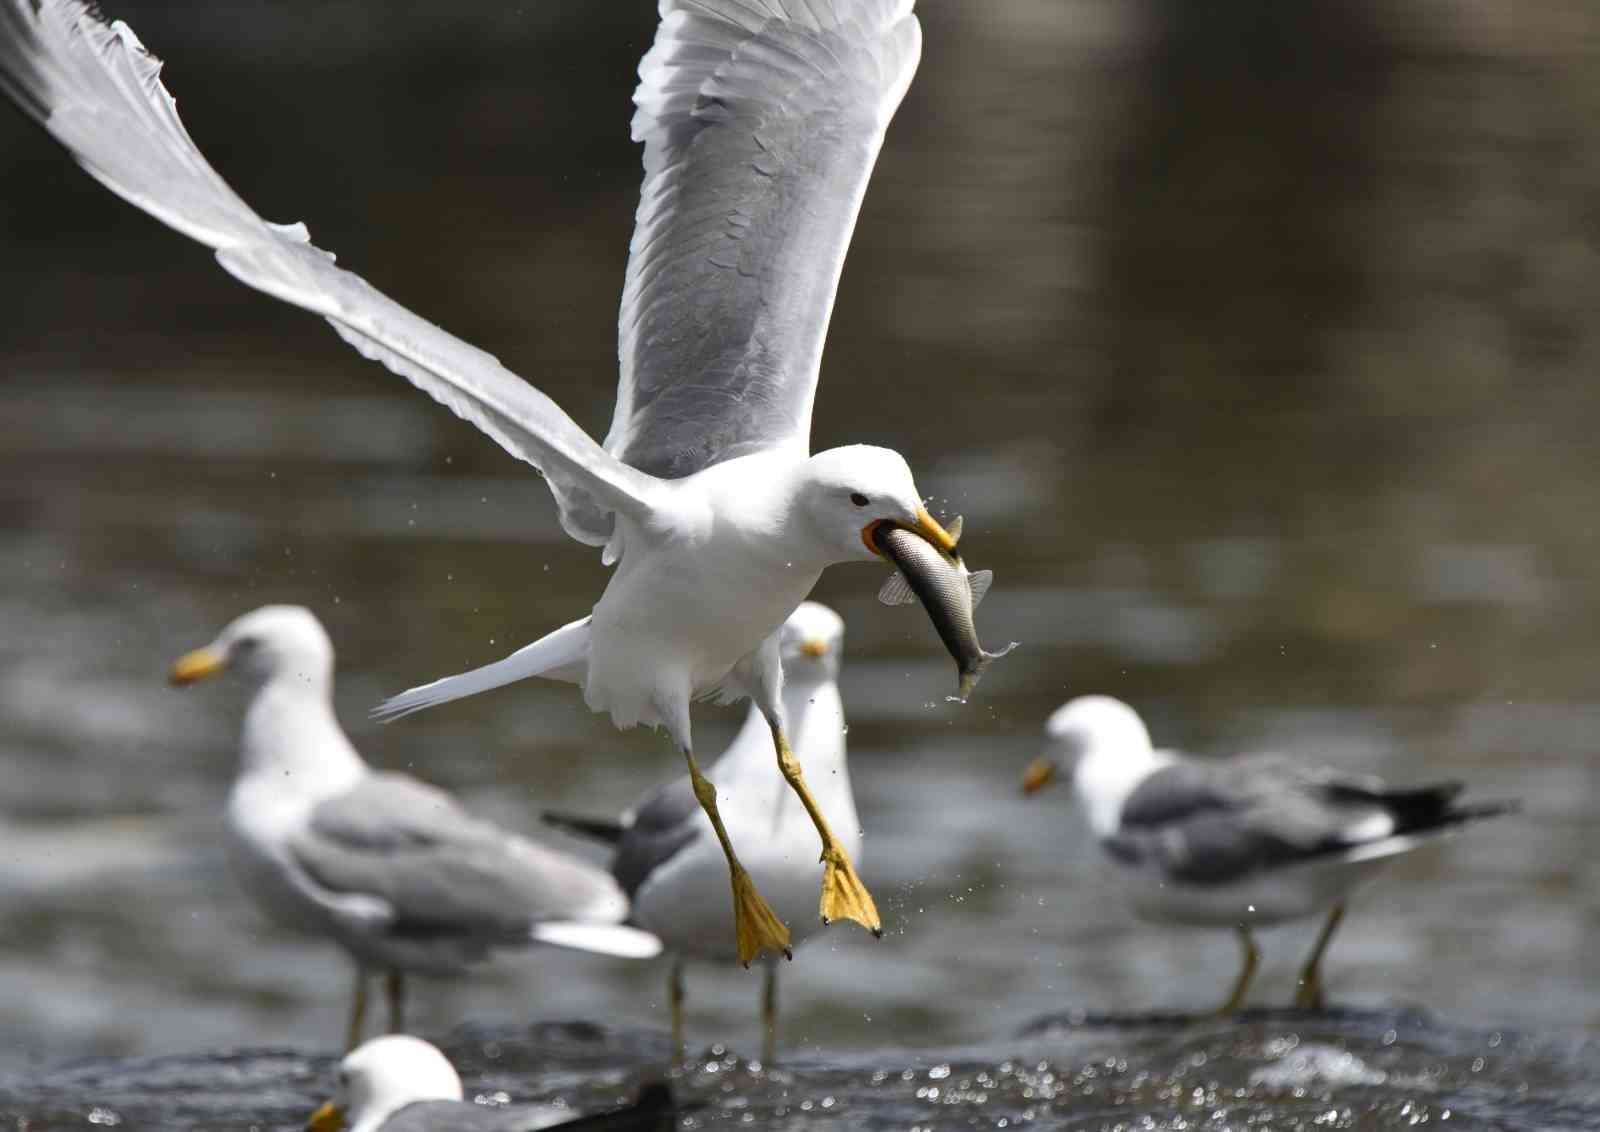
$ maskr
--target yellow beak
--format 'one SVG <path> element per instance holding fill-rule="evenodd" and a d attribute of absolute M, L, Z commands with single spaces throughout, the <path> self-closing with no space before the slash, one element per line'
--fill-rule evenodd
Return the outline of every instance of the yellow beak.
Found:
<path fill-rule="evenodd" d="M 943 552 L 950 555 L 956 549 L 957 541 L 923 506 L 919 506 L 917 513 L 918 533 Z"/>
<path fill-rule="evenodd" d="M 1031 762 L 1024 772 L 1022 779 L 1022 788 L 1025 794 L 1031 795 L 1049 784 L 1057 774 L 1058 766 L 1055 760 L 1047 756 L 1040 756 Z"/>
<path fill-rule="evenodd" d="M 953 553 L 957 544 L 957 538 L 942 526 L 927 510 L 924 506 L 919 506 L 916 514 L 917 526 L 910 528 L 945 554 Z M 869 550 L 880 557 L 887 557 L 874 541 L 874 532 L 880 526 L 891 520 L 876 520 L 863 528 L 861 532 L 862 541 Z M 904 526 L 896 522 L 895 526 Z"/>
<path fill-rule="evenodd" d="M 801 651 L 805 656 L 815 659 L 821 658 L 827 654 L 828 646 L 826 641 L 818 638 L 804 640 L 800 647 Z"/>
<path fill-rule="evenodd" d="M 309 1118 L 306 1126 L 307 1132 L 338 1132 L 345 1127 L 346 1121 L 343 1109 L 330 1100 L 319 1107 Z"/>
<path fill-rule="evenodd" d="M 169 674 L 169 681 L 175 685 L 187 685 L 214 674 L 227 665 L 227 656 L 209 645 L 187 653 L 174 662 Z"/>

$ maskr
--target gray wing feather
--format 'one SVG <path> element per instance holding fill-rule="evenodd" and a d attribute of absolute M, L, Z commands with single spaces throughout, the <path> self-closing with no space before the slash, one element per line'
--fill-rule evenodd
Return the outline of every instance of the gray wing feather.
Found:
<path fill-rule="evenodd" d="M 403 775 L 379 773 L 368 776 L 353 789 L 317 806 L 307 827 L 288 843 L 294 858 L 317 883 L 336 893 L 358 893 L 383 899 L 395 910 L 390 930 L 398 934 L 437 935 L 525 939 L 531 923 L 549 919 L 584 918 L 614 909 L 613 921 L 626 912 L 612 880 L 593 866 L 515 836 L 464 811 L 448 794 Z"/>
<path fill-rule="evenodd" d="M 107 23 L 84 0 L 0 0 L 0 87 L 66 148 L 84 169 L 112 191 L 178 231 L 214 249 L 222 266 L 247 285 L 322 316 L 364 356 L 379 361 L 545 474 L 562 510 L 563 525 L 578 540 L 598 546 L 608 539 L 617 510 L 644 519 L 650 510 L 653 482 L 609 456 L 550 399 L 499 364 L 496 359 L 396 304 L 357 276 L 334 266 L 333 257 L 311 245 L 304 225 L 279 226 L 260 219 L 202 157 L 177 114 L 175 101 L 160 81 L 161 66 L 123 22 Z"/>
<path fill-rule="evenodd" d="M 1342 778 L 1322 768 L 1302 768 L 1280 759 L 1242 759 L 1211 763 L 1184 760 L 1151 774 L 1123 803 L 1118 832 L 1106 841 L 1107 850 L 1130 863 L 1152 861 L 1174 879 L 1192 883 L 1224 883 L 1259 870 L 1283 866 L 1359 843 L 1361 829 L 1387 810 L 1373 793 L 1372 779 Z"/>
<path fill-rule="evenodd" d="M 688 778 L 682 777 L 663 784 L 652 792 L 634 811 L 631 821 L 618 844 L 611 873 L 631 900 L 650 875 L 695 841 L 701 833 L 700 816 L 702 811 Z"/>
<path fill-rule="evenodd" d="M 380 1132 L 528 1132 L 557 1126 L 573 1117 L 571 1112 L 546 1106 L 514 1105 L 495 1107 L 457 1101 L 426 1101 L 409 1104 L 395 1112 L 382 1124 Z"/>
<path fill-rule="evenodd" d="M 920 29 L 909 0 L 660 0 L 661 21 L 654 45 L 641 62 L 632 137 L 645 143 L 643 180 L 619 320 L 620 384 L 607 450 L 635 468 L 674 479 L 735 456 L 788 445 L 808 452 L 811 415 L 823 344 L 846 251 L 884 132 L 913 75 L 920 55 Z"/>

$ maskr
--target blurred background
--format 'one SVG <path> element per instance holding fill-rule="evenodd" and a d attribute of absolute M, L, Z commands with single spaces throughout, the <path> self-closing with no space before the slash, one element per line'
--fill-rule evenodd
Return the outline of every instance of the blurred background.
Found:
<path fill-rule="evenodd" d="M 1480 795 L 1522 797 L 1526 811 L 1399 862 L 1357 905 L 1327 964 L 1336 1004 L 1421 1003 L 1462 1021 L 1553 1029 L 1600 1026 L 1600 763 L 1600 445 L 1600 318 L 1600 11 L 1588 0 L 1219 0 L 1011 0 L 924 6 L 925 60 L 884 147 L 842 283 L 817 404 L 815 446 L 871 440 L 906 452 L 940 515 L 965 514 L 968 560 L 999 575 L 979 621 L 988 642 L 1023 641 L 966 706 L 948 704 L 954 669 L 920 612 L 876 605 L 881 570 L 841 567 L 818 590 L 850 624 L 844 686 L 870 882 L 890 928 L 882 943 L 847 928 L 824 934 L 783 971 L 788 1047 L 977 1042 L 1043 1011 L 1206 1007 L 1221 998 L 1236 958 L 1230 936 L 1141 926 L 1097 885 L 1065 791 L 1024 803 L 1016 786 L 1049 709 L 1076 693 L 1111 692 L 1144 712 L 1157 741 L 1212 752 L 1274 749 L 1410 781 L 1460 776 Z M 526 830 L 544 805 L 608 813 L 680 769 L 665 740 L 590 716 L 569 687 L 528 684 L 379 729 L 364 714 L 384 694 L 500 656 L 586 609 L 606 582 L 596 553 L 563 537 L 541 481 L 474 431 L 342 345 L 322 322 L 234 285 L 206 253 L 105 193 L 17 113 L 0 109 L 0 291 L 9 310 L 0 339 L 0 1070 L 89 1055 L 338 1041 L 350 978 L 340 954 L 265 923 L 225 876 L 220 822 L 244 692 L 228 680 L 180 694 L 164 685 L 165 664 L 239 613 L 270 600 L 308 603 L 340 648 L 339 712 L 367 758 L 458 790 L 479 811 Z M 295 221 L 384 291 L 502 359 L 602 435 L 614 400 L 616 310 L 640 172 L 627 131 L 635 67 L 656 22 L 648 0 L 545 0 L 530 4 L 104 0 L 161 57 L 191 132 L 225 177 L 270 220 Z M 414 1007 L 424 1033 L 463 1021 L 576 1017 L 665 1026 L 664 970 L 548 952 L 503 959 L 470 981 L 418 983 Z M 690 1039 L 756 1049 L 755 976 L 699 969 L 690 982 Z M 1258 1001 L 1285 1002 L 1314 925 L 1269 933 Z M 704 708 L 697 732 L 719 748 L 740 715 Z"/>

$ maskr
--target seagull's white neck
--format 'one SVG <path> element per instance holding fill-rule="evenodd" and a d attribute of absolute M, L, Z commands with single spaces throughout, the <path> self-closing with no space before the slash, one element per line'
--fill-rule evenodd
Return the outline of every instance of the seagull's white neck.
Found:
<path fill-rule="evenodd" d="M 749 455 L 714 465 L 681 482 L 702 502 L 703 512 L 720 547 L 736 544 L 755 559 L 791 571 L 815 575 L 841 559 L 833 553 L 802 505 L 807 461 L 803 450 L 779 449 Z"/>
<path fill-rule="evenodd" d="M 245 714 L 240 743 L 239 777 L 272 776 L 278 787 L 326 796 L 346 790 L 369 771 L 343 732 L 333 712 L 329 682 L 324 680 L 274 675 L 259 686 Z"/>
<path fill-rule="evenodd" d="M 1073 781 L 1074 795 L 1082 808 L 1093 833 L 1101 839 L 1117 832 L 1121 809 L 1128 798 L 1148 775 L 1174 761 L 1173 755 L 1152 749 L 1148 742 L 1118 744 L 1094 741 L 1077 760 Z"/>

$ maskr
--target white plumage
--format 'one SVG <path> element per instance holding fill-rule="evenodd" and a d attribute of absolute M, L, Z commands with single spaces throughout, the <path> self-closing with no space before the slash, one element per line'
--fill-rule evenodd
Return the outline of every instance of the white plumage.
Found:
<path fill-rule="evenodd" d="M 1110 873 L 1114 885 L 1142 917 L 1161 922 L 1235 928 L 1240 938 L 1244 966 L 1223 1011 L 1241 1006 L 1259 956 L 1250 929 L 1327 913 L 1329 917 L 1302 974 L 1298 1004 L 1317 1008 L 1323 1001 L 1320 960 L 1350 898 L 1386 861 L 1472 821 L 1515 808 L 1507 803 L 1460 804 L 1461 784 L 1450 782 L 1409 789 L 1393 789 L 1381 781 L 1273 757 L 1201 760 L 1154 748 L 1143 722 L 1131 707 L 1107 696 L 1085 696 L 1060 707 L 1045 724 L 1046 753 L 1029 768 L 1024 781 L 1031 790 L 1046 783 L 1060 767 L 1070 773 L 1074 797 L 1099 845 L 1098 864 Z"/>
<path fill-rule="evenodd" d="M 617 823 L 546 813 L 549 822 L 614 846 L 613 873 L 633 901 L 633 922 L 657 935 L 674 958 L 669 992 L 675 1041 L 682 1045 L 683 961 L 689 959 L 728 964 L 740 959 L 732 940 L 732 911 L 726 898 L 726 866 L 712 827 L 681 778 L 649 792 Z M 751 709 L 741 730 L 706 775 L 715 785 L 730 835 L 747 847 L 741 858 L 798 945 L 820 928 L 813 914 L 819 871 L 811 820 L 776 770 L 772 737 L 759 711 Z M 847 756 L 846 723 L 837 678 L 843 655 L 844 623 L 834 610 L 806 601 L 786 621 L 780 638 L 785 677 L 783 697 L 795 750 L 807 766 L 815 800 L 853 858 L 858 858 L 863 838 L 855 803 Z M 763 1017 L 766 1059 L 770 1062 L 776 1045 L 776 959 L 764 964 Z"/>
<path fill-rule="evenodd" d="M 241 731 L 238 768 L 225 812 L 230 867 L 248 895 L 279 921 L 341 944 L 357 964 L 357 989 L 351 1017 L 351 1043 L 360 1031 L 368 972 L 390 974 L 391 1028 L 400 1028 L 400 978 L 405 972 L 457 973 L 499 948 L 548 943 L 630 958 L 648 958 L 661 950 L 654 936 L 623 924 L 629 913 L 628 898 L 603 870 L 472 817 L 448 794 L 406 775 L 371 770 L 340 729 L 331 705 L 333 650 L 319 621 L 302 607 L 267 606 L 236 619 L 209 645 L 189 653 L 174 665 L 173 681 L 185 684 L 230 667 L 255 685 Z"/>
<path fill-rule="evenodd" d="M 689 703 L 698 698 L 754 700 L 785 750 L 776 631 L 829 565 L 877 556 L 867 532 L 879 522 L 906 526 L 948 550 L 955 542 L 925 510 L 906 461 L 885 448 L 845 447 L 810 456 L 809 427 L 823 343 L 846 250 L 884 132 L 918 65 L 921 32 L 908 0 L 663 0 L 656 42 L 642 63 L 633 133 L 645 143 L 645 176 L 621 309 L 618 407 L 605 447 L 597 444 L 552 401 L 486 354 L 398 305 L 309 243 L 306 228 L 265 223 L 213 171 L 184 129 L 152 58 L 124 23 L 105 24 L 83 0 L 0 0 L 0 85 L 114 192 L 214 250 L 223 267 L 247 285 L 321 315 L 362 355 L 383 363 L 545 475 L 567 531 L 618 567 L 592 614 L 488 670 L 443 679 L 392 700 L 378 714 L 394 716 L 537 674 L 578 681 L 589 706 L 623 726 L 665 726 L 693 765 Z M 876 910 L 837 839 L 819 822 L 826 861 L 822 911 L 880 929 Z M 742 955 L 785 947 L 784 937 L 728 847 Z M 803 794 L 800 770 L 785 759 L 786 779 Z"/>

